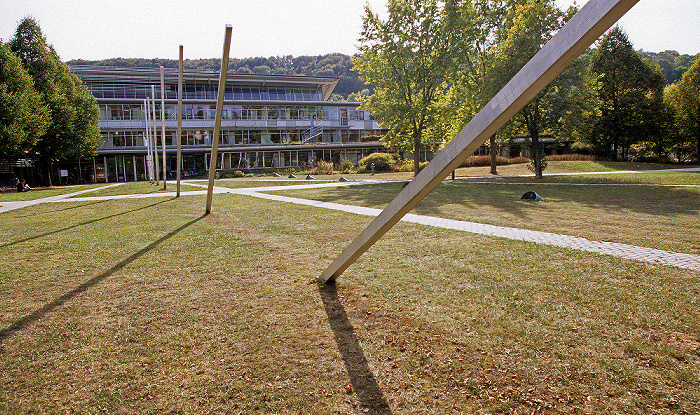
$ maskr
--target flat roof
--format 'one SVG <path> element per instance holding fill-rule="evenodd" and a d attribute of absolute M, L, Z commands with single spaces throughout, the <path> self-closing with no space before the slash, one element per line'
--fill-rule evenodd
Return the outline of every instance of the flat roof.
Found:
<path fill-rule="evenodd" d="M 150 67 L 125 67 L 81 65 L 70 65 L 70 69 L 84 82 L 118 82 L 152 84 L 160 84 L 160 68 Z M 321 88 L 325 101 L 329 99 L 340 79 L 335 77 L 304 76 L 294 75 L 273 75 L 229 73 L 227 75 L 227 85 L 291 86 L 308 86 Z M 190 82 L 218 84 L 219 72 L 210 70 L 183 69 L 183 82 Z M 164 77 L 167 83 L 177 82 L 178 76 L 178 68 L 164 68 Z"/>

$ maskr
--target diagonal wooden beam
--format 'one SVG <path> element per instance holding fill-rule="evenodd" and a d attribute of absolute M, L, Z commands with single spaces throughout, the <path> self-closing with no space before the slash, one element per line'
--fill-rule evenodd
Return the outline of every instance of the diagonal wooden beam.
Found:
<path fill-rule="evenodd" d="M 212 140 L 212 147 L 209 167 L 208 188 L 205 213 L 208 214 L 211 212 L 213 196 L 213 190 L 216 171 L 217 156 L 222 115 L 222 109 L 223 107 L 229 57 L 230 46 L 232 33 L 232 26 L 227 24 L 225 28 L 225 37 L 224 41 L 223 52 L 218 89 L 217 103 L 214 128 Z"/>
<path fill-rule="evenodd" d="M 442 180 L 518 112 L 627 12 L 636 4 L 638 0 L 590 0 L 509 82 L 438 154 L 393 200 L 330 265 L 317 279 L 323 284 L 334 280 L 379 239 L 421 200 L 435 188 Z"/>

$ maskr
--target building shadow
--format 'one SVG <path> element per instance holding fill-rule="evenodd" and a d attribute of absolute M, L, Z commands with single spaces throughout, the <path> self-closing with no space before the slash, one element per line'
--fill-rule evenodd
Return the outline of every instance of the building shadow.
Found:
<path fill-rule="evenodd" d="M 43 318 L 50 313 L 67 302 L 101 282 L 161 244 L 200 220 L 206 216 L 204 214 L 172 231 L 135 253 L 121 261 L 109 269 L 85 282 L 37 310 L 23 317 L 5 329 L 0 330 L 0 344 L 14 333 Z"/>
<path fill-rule="evenodd" d="M 327 284 L 318 284 L 321 298 L 338 348 L 341 353 L 352 387 L 364 409 L 367 413 L 383 415 L 392 413 L 385 397 L 368 365 L 367 361 L 353 327 L 343 306 L 339 301 L 335 281 Z"/>
<path fill-rule="evenodd" d="M 149 205 L 134 209 L 118 213 L 76 224 L 63 228 L 37 235 L 11 242 L 0 244 L 0 248 L 8 247 L 43 237 L 55 234 L 79 227 L 95 223 L 104 220 L 147 209 L 151 208 L 163 203 L 173 200 L 175 198 L 169 198 L 169 199 L 160 201 Z M 86 205 L 81 205 L 82 207 Z"/>

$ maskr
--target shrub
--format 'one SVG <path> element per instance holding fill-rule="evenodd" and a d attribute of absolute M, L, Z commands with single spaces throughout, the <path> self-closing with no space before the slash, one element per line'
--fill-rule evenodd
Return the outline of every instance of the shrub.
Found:
<path fill-rule="evenodd" d="M 517 157 L 508 159 L 506 159 L 510 161 L 509 162 L 508 164 L 520 164 L 529 163 L 530 161 L 530 159 L 526 157 Z"/>
<path fill-rule="evenodd" d="M 491 162 L 491 157 L 488 155 L 481 156 L 471 156 L 466 159 L 459 167 L 469 167 L 486 166 L 490 166 Z M 506 165 L 527 163 L 531 160 L 525 157 L 508 158 L 497 156 L 496 161 L 497 165 Z"/>
<path fill-rule="evenodd" d="M 596 159 L 594 155 L 585 154 L 581 154 L 573 153 L 575 154 L 547 155 L 547 160 L 552 161 L 595 161 Z"/>
<path fill-rule="evenodd" d="M 358 166 L 363 170 L 367 172 L 372 172 L 371 166 L 374 162 L 374 172 L 392 172 L 396 161 L 393 155 L 386 153 L 373 153 L 359 161 Z"/>
<path fill-rule="evenodd" d="M 331 174 L 333 171 L 333 166 L 332 162 L 322 161 L 324 160 L 319 160 L 312 169 L 310 169 L 309 173 L 314 174 Z"/>
<path fill-rule="evenodd" d="M 339 171 L 341 171 L 347 173 L 351 171 L 354 167 L 354 165 L 351 161 L 347 159 L 343 159 L 339 164 L 338 167 Z"/>
<path fill-rule="evenodd" d="M 541 165 L 541 170 L 543 171 L 547 168 L 548 164 L 548 160 L 543 154 L 540 161 Z M 535 172 L 535 168 L 534 159 L 530 160 L 527 165 L 528 170 L 534 173 Z"/>
<path fill-rule="evenodd" d="M 409 172 L 413 171 L 414 164 L 413 160 L 409 159 L 403 159 L 405 160 L 401 160 L 397 161 L 393 167 L 393 171 L 396 172 Z"/>
<path fill-rule="evenodd" d="M 403 160 L 397 161 L 393 168 L 393 172 L 414 172 L 414 161 L 411 159 L 405 159 Z M 426 161 L 424 162 L 419 162 L 419 172 L 429 163 Z"/>

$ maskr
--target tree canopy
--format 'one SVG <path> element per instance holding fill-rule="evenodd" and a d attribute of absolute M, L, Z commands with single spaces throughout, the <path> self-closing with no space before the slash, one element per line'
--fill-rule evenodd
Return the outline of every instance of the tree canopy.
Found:
<path fill-rule="evenodd" d="M 31 151 L 39 139 L 45 132 L 48 125 L 49 115 L 48 109 L 43 103 L 40 95 L 34 88 L 32 79 L 23 66 L 21 61 L 10 49 L 9 45 L 0 42 L 0 158 L 20 157 Z"/>
<path fill-rule="evenodd" d="M 659 68 L 649 64 L 634 50 L 627 36 L 619 27 L 615 27 L 602 38 L 592 56 L 589 71 L 592 86 L 596 99 L 596 111 L 593 115 L 589 137 L 599 152 L 617 160 L 619 149 L 625 159 L 631 146 L 640 141 L 657 139 L 661 134 L 660 127 L 662 123 L 659 117 L 665 113 L 663 106 L 663 91 L 665 80 Z"/>
<path fill-rule="evenodd" d="M 494 60 L 492 65 L 487 71 L 486 82 L 491 97 L 502 87 L 537 53 L 574 13 L 574 8 L 567 13 L 559 9 L 553 0 L 527 0 L 511 5 L 506 16 L 506 23 L 498 34 L 499 42 L 494 45 Z M 570 98 L 572 90 L 581 84 L 580 65 L 574 65 L 569 70 L 565 71 L 533 98 L 512 120 L 516 131 L 523 131 L 531 138 L 534 170 L 536 178 L 542 178 L 541 148 L 539 138 L 541 134 L 561 126 L 569 108 L 573 105 Z"/>
<path fill-rule="evenodd" d="M 678 143 L 682 147 L 691 147 L 693 142 L 695 143 L 696 160 L 700 160 L 700 59 L 697 59 L 687 72 L 686 71 L 681 80 L 677 83 L 668 88 L 667 93 L 668 102 L 674 111 L 676 126 L 679 138 Z"/>
<path fill-rule="evenodd" d="M 48 45 L 37 23 L 32 18 L 26 18 L 18 25 L 15 35 L 10 42 L 11 49 L 17 56 L 33 81 L 34 87 L 41 97 L 42 102 L 49 109 L 50 119 L 46 130 L 36 142 L 31 152 L 39 159 L 45 184 L 51 185 L 51 177 L 49 169 L 49 162 L 93 156 L 101 138 L 98 122 L 99 110 L 95 98 L 83 87 L 81 82 L 60 59 L 52 46 Z"/>
<path fill-rule="evenodd" d="M 402 0 L 388 0 L 388 20 L 383 20 L 367 6 L 360 41 L 360 55 L 352 59 L 363 81 L 374 86 L 374 93 L 362 98 L 362 106 L 374 112 L 380 124 L 389 130 L 384 139 L 390 146 L 411 151 L 414 155 L 414 174 L 418 174 L 421 147 L 425 144 L 445 140 L 445 132 L 438 121 L 443 109 L 441 105 L 455 75 L 467 63 L 473 47 L 474 39 L 470 36 L 469 23 L 474 12 L 470 2 L 426 0 L 422 1 Z"/>

